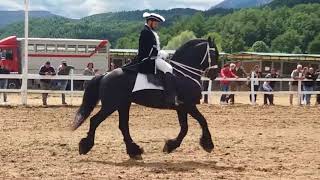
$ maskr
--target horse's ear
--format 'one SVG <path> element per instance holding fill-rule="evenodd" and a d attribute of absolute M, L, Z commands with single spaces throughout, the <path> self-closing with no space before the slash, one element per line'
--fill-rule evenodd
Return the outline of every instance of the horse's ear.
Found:
<path fill-rule="evenodd" d="M 212 36 L 209 36 L 208 39 L 209 47 L 213 48 L 215 43 L 214 41 L 215 40 L 210 37 Z"/>

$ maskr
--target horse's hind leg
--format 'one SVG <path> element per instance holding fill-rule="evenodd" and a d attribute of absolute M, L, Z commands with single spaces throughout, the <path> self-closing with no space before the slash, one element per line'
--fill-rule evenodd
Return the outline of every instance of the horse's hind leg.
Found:
<path fill-rule="evenodd" d="M 174 139 L 167 140 L 163 149 L 163 152 L 170 153 L 180 146 L 180 145 L 182 142 L 188 131 L 187 116 L 187 114 L 185 110 L 177 110 L 178 117 L 180 126 L 180 131 L 177 137 Z"/>
<path fill-rule="evenodd" d="M 127 153 L 130 157 L 130 158 L 140 160 L 141 158 L 141 154 L 143 154 L 143 149 L 138 146 L 133 140 L 131 137 L 129 129 L 129 112 L 131 104 L 132 103 L 125 103 L 125 104 L 121 106 L 118 110 L 119 114 L 119 128 L 121 131 L 124 138 L 124 141 L 126 145 L 126 149 Z"/>
<path fill-rule="evenodd" d="M 196 106 L 190 106 L 192 107 L 188 108 L 188 112 L 191 116 L 197 120 L 200 125 L 202 129 L 202 135 L 200 139 L 200 144 L 203 148 L 206 151 L 210 153 L 211 153 L 214 148 L 214 145 L 212 141 L 211 134 L 208 127 L 206 119 L 204 117 L 199 111 Z"/>
<path fill-rule="evenodd" d="M 87 137 L 82 139 L 81 140 L 79 143 L 79 153 L 80 155 L 85 154 L 87 154 L 92 148 L 94 144 L 95 134 L 96 129 L 99 125 L 102 122 L 111 114 L 115 111 L 113 110 L 106 111 L 106 109 L 102 108 L 101 110 L 90 119 L 90 126 L 88 134 L 87 132 Z"/>

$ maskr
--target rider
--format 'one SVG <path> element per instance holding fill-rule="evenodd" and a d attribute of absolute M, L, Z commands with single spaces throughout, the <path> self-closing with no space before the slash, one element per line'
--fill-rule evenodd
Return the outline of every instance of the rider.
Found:
<path fill-rule="evenodd" d="M 158 26 L 159 22 L 164 22 L 165 18 L 158 14 L 145 12 L 143 16 L 146 20 L 144 28 L 140 33 L 139 44 L 138 54 L 137 58 L 138 62 L 146 62 L 141 64 L 139 71 L 143 73 L 150 73 L 154 74 L 158 70 L 162 71 L 165 75 L 165 87 L 166 103 L 173 105 L 178 105 L 178 102 L 174 80 L 173 69 L 171 65 L 164 60 L 169 56 L 164 50 L 160 50 L 160 42 L 159 37 L 155 30 Z"/>

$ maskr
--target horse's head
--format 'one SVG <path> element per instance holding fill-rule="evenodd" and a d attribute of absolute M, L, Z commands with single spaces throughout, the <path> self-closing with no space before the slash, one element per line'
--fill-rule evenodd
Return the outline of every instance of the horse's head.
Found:
<path fill-rule="evenodd" d="M 208 55 L 209 53 L 209 58 L 208 62 L 210 66 L 206 69 L 206 74 L 204 74 L 212 80 L 214 80 L 217 76 L 218 78 L 219 70 L 218 65 L 219 53 L 218 49 L 213 38 L 212 40 L 210 36 L 208 39 L 209 47 Z"/>
<path fill-rule="evenodd" d="M 172 60 L 180 63 L 203 71 L 209 68 L 213 69 L 214 68 L 217 73 L 216 74 L 216 78 L 218 75 L 217 62 L 219 55 L 218 49 L 217 49 L 214 41 L 209 37 L 208 40 L 204 39 L 194 39 L 189 41 L 180 47 L 173 56 Z"/>

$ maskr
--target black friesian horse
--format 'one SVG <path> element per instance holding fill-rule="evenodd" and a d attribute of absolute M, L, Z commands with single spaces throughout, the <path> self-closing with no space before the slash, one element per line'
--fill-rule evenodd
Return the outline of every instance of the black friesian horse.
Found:
<path fill-rule="evenodd" d="M 85 91 L 82 104 L 76 114 L 72 127 L 74 131 L 87 119 L 97 104 L 100 99 L 102 106 L 99 112 L 90 119 L 90 127 L 86 137 L 81 140 L 79 144 L 79 154 L 86 154 L 90 151 L 94 144 L 95 132 L 100 123 L 104 121 L 111 114 L 117 110 L 119 114 L 119 127 L 122 133 L 126 146 L 127 154 L 132 158 L 137 159 L 141 158 L 143 151 L 133 140 L 130 135 L 128 121 L 129 123 L 129 114 L 130 106 L 132 102 L 145 106 L 154 108 L 169 109 L 176 110 L 181 128 L 177 137 L 166 141 L 163 151 L 169 153 L 179 147 L 188 130 L 187 115 L 189 114 L 198 121 L 202 129 L 202 135 L 200 139 L 200 144 L 206 152 L 211 152 L 214 147 L 206 120 L 196 107 L 196 104 L 200 103 L 202 89 L 201 84 L 201 80 L 199 74 L 208 67 L 217 65 L 218 52 L 215 51 L 216 47 L 213 41 L 209 38 L 208 40 L 202 39 L 197 39 L 189 41 L 177 50 L 172 59 L 172 63 L 175 70 L 178 98 L 184 103 L 178 106 L 168 106 L 164 100 L 164 92 L 161 90 L 144 90 L 132 92 L 138 73 L 126 71 L 120 68 L 114 70 L 108 74 L 95 77 L 90 81 Z"/>

